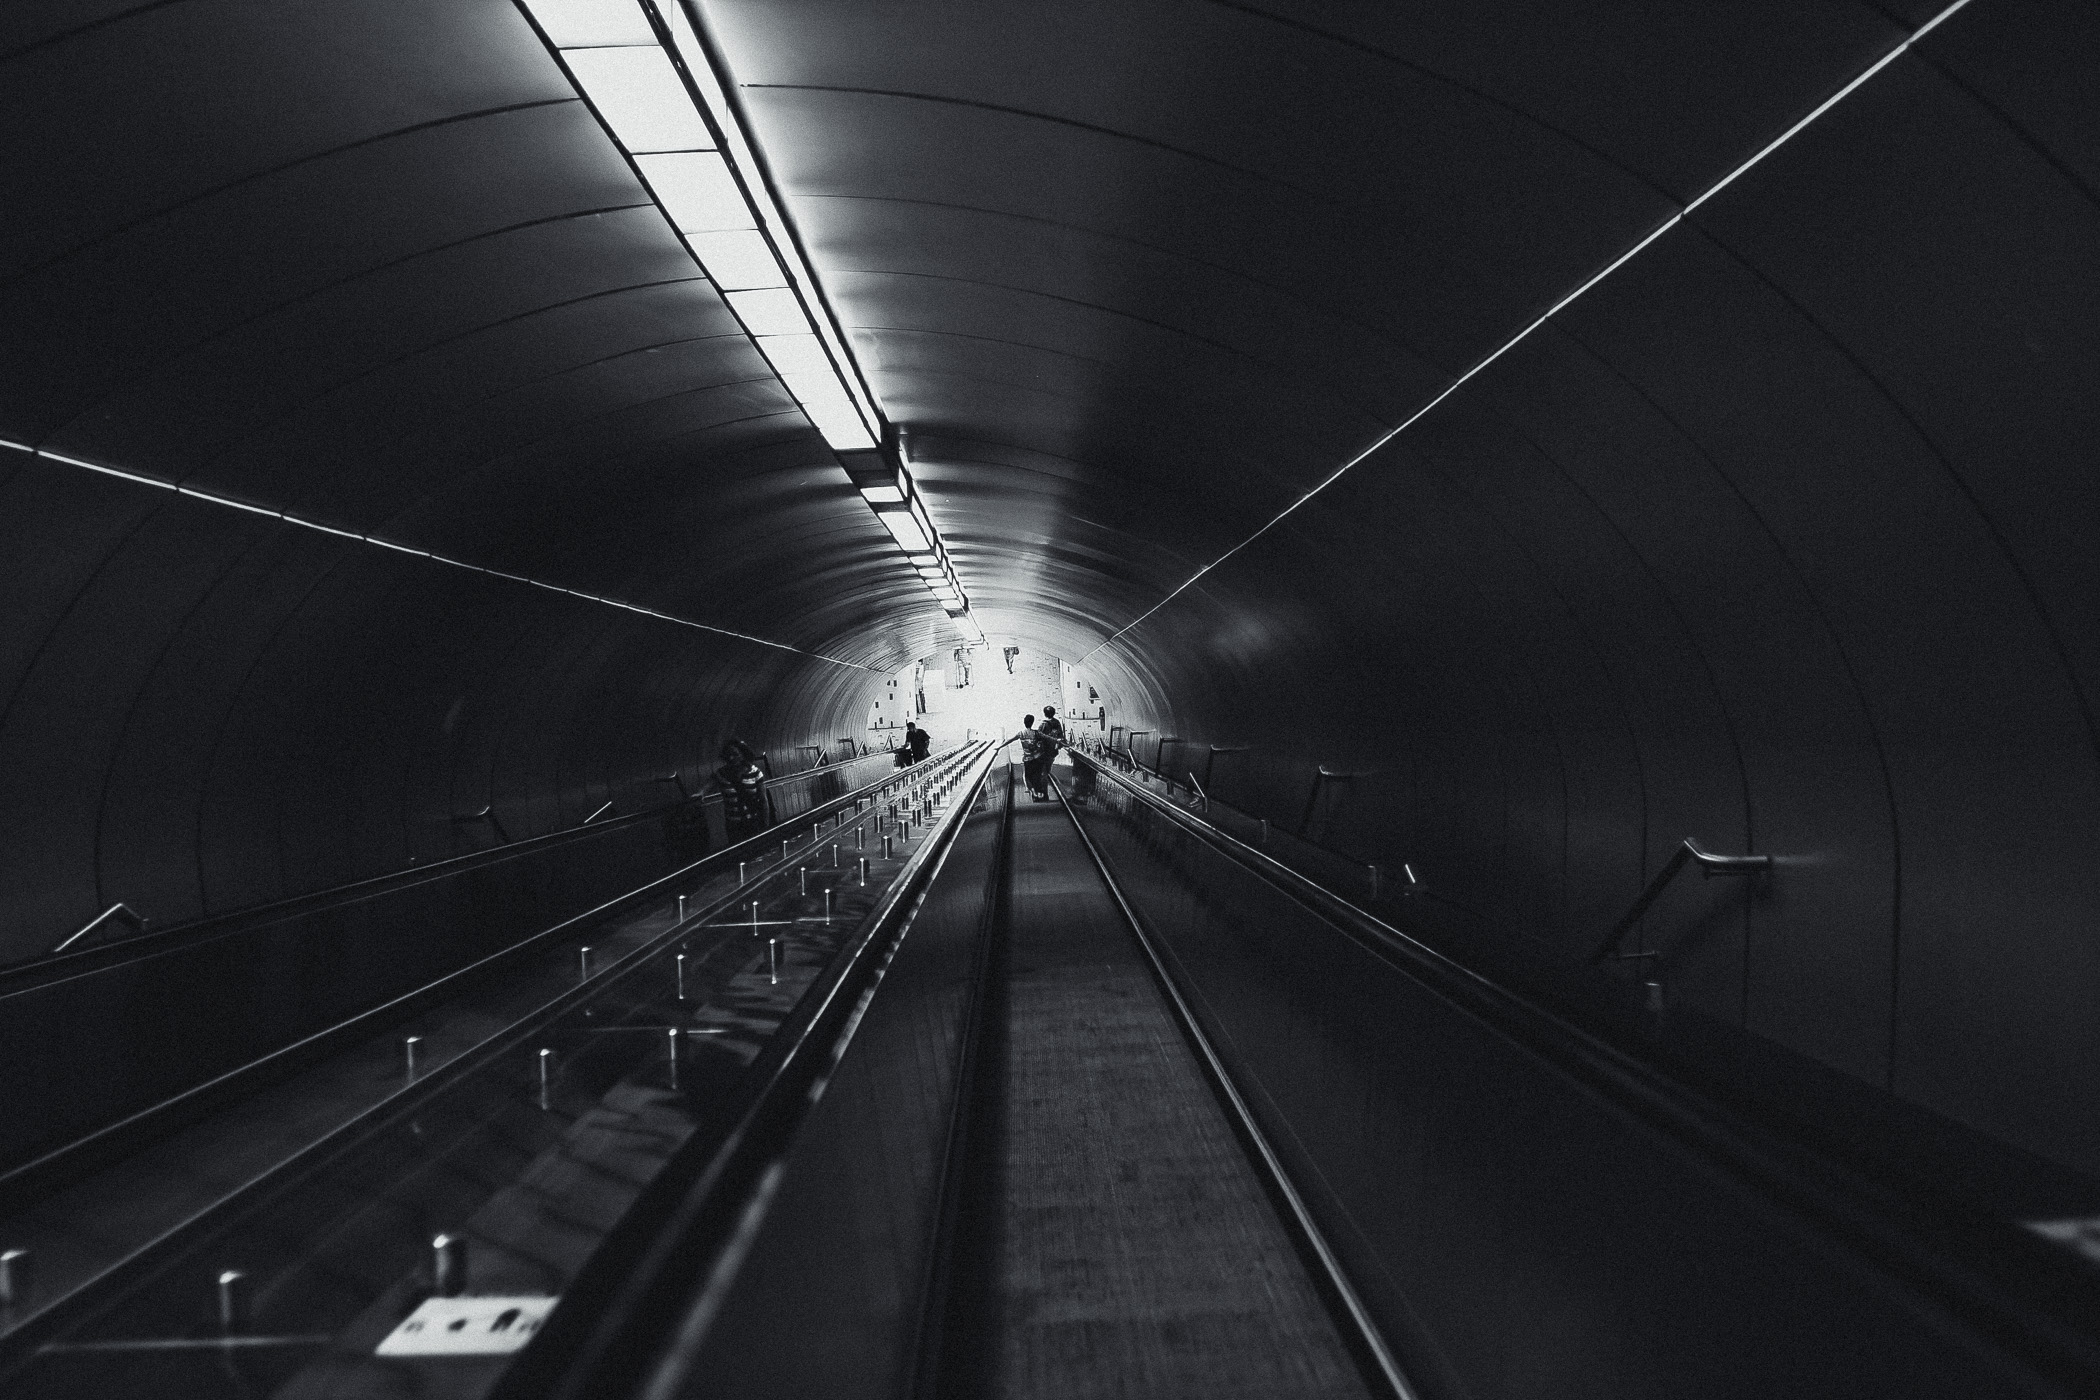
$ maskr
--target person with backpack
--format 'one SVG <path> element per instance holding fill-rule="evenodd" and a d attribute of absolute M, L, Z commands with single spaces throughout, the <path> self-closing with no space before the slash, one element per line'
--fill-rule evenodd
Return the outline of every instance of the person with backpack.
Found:
<path fill-rule="evenodd" d="M 1037 728 L 1044 744 L 1044 771 L 1047 778 L 1051 763 L 1065 746 L 1066 732 L 1054 706 L 1044 705 L 1043 718 Z"/>
<path fill-rule="evenodd" d="M 765 789 L 769 765 L 751 746 L 740 740 L 733 739 L 723 744 L 720 754 L 723 762 L 713 773 L 714 782 L 723 799 L 724 820 L 728 843 L 732 844 L 757 834 L 769 825 L 769 803 Z"/>

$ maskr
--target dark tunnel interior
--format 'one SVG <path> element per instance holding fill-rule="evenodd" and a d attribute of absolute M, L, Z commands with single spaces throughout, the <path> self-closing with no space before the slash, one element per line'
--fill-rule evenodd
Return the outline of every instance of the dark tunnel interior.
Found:
<path fill-rule="evenodd" d="M 2100 8 L 2062 0 L 1750 0 L 1730 6 L 1230 0 L 1042 4 L 707 0 L 697 5 L 808 264 L 989 637 L 1068 663 L 1140 760 L 1355 861 L 1420 881 L 1415 932 L 1456 953 L 1545 968 L 1576 965 L 1684 839 L 1774 858 L 1769 880 L 1674 883 L 1641 926 L 1681 1004 L 2056 1165 L 2100 1175 L 2100 859 L 2100 471 Z M 560 64 L 540 7 L 499 0 L 17 0 L 0 29 L 0 961 L 30 961 L 117 901 L 173 927 L 447 859 L 511 839 L 660 805 L 742 736 L 781 766 L 856 733 L 888 678 L 964 643 Z"/>

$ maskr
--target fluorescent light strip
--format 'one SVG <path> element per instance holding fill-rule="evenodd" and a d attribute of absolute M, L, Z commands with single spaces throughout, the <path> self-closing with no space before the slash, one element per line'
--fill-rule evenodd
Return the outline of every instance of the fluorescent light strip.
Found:
<path fill-rule="evenodd" d="M 689 620 L 610 598 L 566 589 L 559 586 L 438 555 L 375 535 L 347 531 L 279 511 L 207 492 L 172 481 L 150 477 L 1 439 L 0 446 L 26 452 L 42 459 L 224 507 L 274 519 L 290 525 L 429 560 L 436 563 L 533 586 L 587 601 L 671 622 L 681 626 L 786 651 L 838 666 L 880 673 L 878 668 L 826 656 L 772 640 Z"/>
<path fill-rule="evenodd" d="M 772 236 L 776 247 L 787 262 L 790 280 L 800 286 L 813 304 L 810 308 L 818 332 L 837 363 L 837 374 L 872 446 L 881 420 L 856 363 L 831 317 L 821 309 L 821 289 L 768 185 L 754 144 L 743 128 L 737 107 L 731 102 L 716 75 L 705 46 L 679 0 L 648 0 L 672 36 L 673 44 L 722 133 L 729 156 L 746 176 L 746 184 L 762 225 Z"/>
<path fill-rule="evenodd" d="M 1081 656 L 1080 663 L 1137 627 L 1209 573 L 1255 541 L 1362 462 L 1372 456 L 1551 319 L 1647 247 L 1881 71 L 1923 37 L 1969 4 L 1971 0 L 1956 0 L 1739 166 L 1733 169 L 1606 266 L 1461 375 L 1396 426 L 1390 429 L 1255 531 L 1197 571 L 1148 610 Z"/>
<path fill-rule="evenodd" d="M 798 381 L 782 371 L 780 378 L 820 434 L 836 451 L 873 448 L 880 420 L 843 340 L 820 305 L 821 293 L 763 176 L 756 152 L 708 61 L 708 54 L 678 0 L 520 0 L 616 142 L 627 154 L 703 270 L 731 302 L 732 311 L 753 339 L 786 334 L 809 336 L 822 368 Z M 707 123 L 710 115 L 732 149 L 724 155 Z M 675 51 L 695 87 L 690 92 L 671 59 Z M 672 37 L 671 51 L 661 45 L 652 15 Z"/>
<path fill-rule="evenodd" d="M 908 553 L 922 551 L 928 548 L 927 542 L 917 522 L 906 512 L 894 509 L 876 511 L 878 517 L 896 540 Z"/>
<path fill-rule="evenodd" d="M 641 45 L 568 49 L 563 53 L 573 76 L 616 137 L 631 154 L 712 150 L 717 145 L 665 51 L 653 42 Z"/>

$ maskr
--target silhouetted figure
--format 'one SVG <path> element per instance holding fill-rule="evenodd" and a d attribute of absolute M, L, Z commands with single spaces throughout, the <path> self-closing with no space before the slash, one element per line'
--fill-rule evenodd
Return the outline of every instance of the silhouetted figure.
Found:
<path fill-rule="evenodd" d="M 721 752 L 722 763 L 714 772 L 714 782 L 723 796 L 725 829 L 731 844 L 764 830 L 770 823 L 769 803 L 764 784 L 770 775 L 764 757 L 741 740 L 731 740 L 723 745 Z"/>
<path fill-rule="evenodd" d="M 913 756 L 912 760 L 914 763 L 925 760 L 929 754 L 931 741 L 930 735 L 925 729 L 914 727 L 908 737 Z"/>
<path fill-rule="evenodd" d="M 919 755 L 915 747 L 915 738 L 920 732 L 912 721 L 907 721 L 902 741 L 896 751 L 894 766 L 898 768 L 907 767 L 916 762 Z"/>

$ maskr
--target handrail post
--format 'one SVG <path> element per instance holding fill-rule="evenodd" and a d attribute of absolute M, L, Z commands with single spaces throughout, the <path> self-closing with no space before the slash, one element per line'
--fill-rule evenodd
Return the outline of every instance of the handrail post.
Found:
<path fill-rule="evenodd" d="M 1330 770 L 1323 764 L 1317 764 L 1315 778 L 1303 813 L 1296 829 L 1296 835 L 1303 839 L 1311 840 L 1307 833 L 1317 809 L 1318 800 L 1326 783 L 1330 781 L 1345 781 L 1368 776 L 1368 771 L 1353 772 Z"/>
<path fill-rule="evenodd" d="M 1770 854 L 1729 856 L 1702 851 L 1689 836 L 1679 846 L 1643 890 L 1632 906 L 1586 959 L 1585 964 L 1597 964 L 1609 958 L 1620 961 L 1660 957 L 1656 951 L 1627 954 L 1614 952 L 1621 939 L 1641 918 L 1669 884 L 1688 863 L 1697 862 L 1703 877 L 1726 876 L 1750 876 L 1768 871 L 1773 864 Z"/>
<path fill-rule="evenodd" d="M 465 815 L 456 815 L 451 818 L 452 824 L 461 825 L 477 821 L 487 821 L 496 834 L 499 844 L 506 845 L 513 843 L 491 803 L 478 812 Z"/>
<path fill-rule="evenodd" d="M 1205 785 L 1211 780 L 1217 755 L 1221 753 L 1231 754 L 1248 751 L 1252 746 L 1243 744 L 1239 745 L 1218 745 L 1213 743 L 1208 745 L 1204 778 Z"/>
<path fill-rule="evenodd" d="M 1203 810 L 1208 813 L 1208 797 L 1200 783 L 1196 780 L 1193 770 L 1189 770 L 1188 775 L 1192 786 Z"/>
<path fill-rule="evenodd" d="M 118 902 L 60 941 L 50 949 L 50 954 L 56 954 L 89 935 L 99 928 L 113 920 L 130 928 L 136 933 L 145 933 L 150 921 L 122 902 Z"/>

